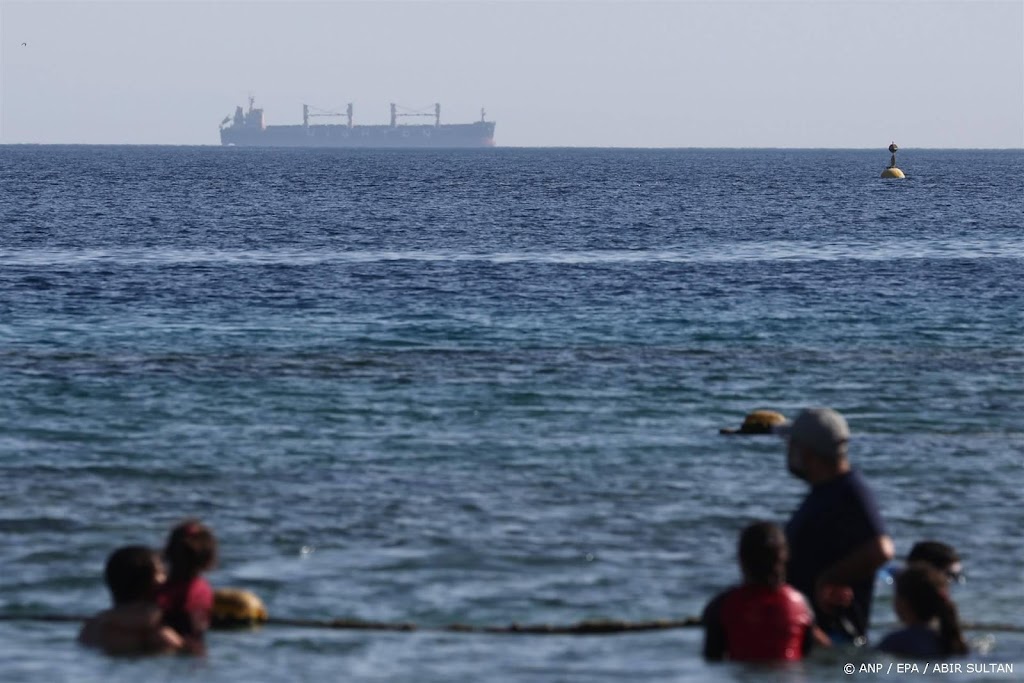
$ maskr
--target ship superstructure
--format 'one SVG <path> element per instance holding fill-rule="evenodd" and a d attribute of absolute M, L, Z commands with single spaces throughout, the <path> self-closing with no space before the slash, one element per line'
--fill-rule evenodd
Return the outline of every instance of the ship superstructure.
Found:
<path fill-rule="evenodd" d="M 482 108 L 480 121 L 464 124 L 441 124 L 441 104 L 435 104 L 432 112 L 405 110 L 392 102 L 390 124 L 370 125 L 356 125 L 353 121 L 353 105 L 349 102 L 344 113 L 319 110 L 304 104 L 302 124 L 286 125 L 266 125 L 263 109 L 254 107 L 254 98 L 250 97 L 248 111 L 238 105 L 233 116 L 226 117 L 220 124 L 220 138 L 223 145 L 274 147 L 452 148 L 494 146 L 495 122 L 485 120 L 486 112 Z M 432 117 L 434 121 L 428 124 L 399 124 L 401 117 Z M 345 118 L 345 123 L 312 124 L 310 119 L 316 117 Z"/>

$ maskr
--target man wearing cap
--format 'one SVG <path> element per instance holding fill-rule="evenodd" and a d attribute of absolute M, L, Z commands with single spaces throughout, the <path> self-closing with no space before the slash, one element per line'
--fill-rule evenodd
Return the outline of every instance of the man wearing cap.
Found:
<path fill-rule="evenodd" d="M 785 529 L 790 552 L 787 574 L 790 583 L 807 597 L 813 606 L 819 625 L 837 642 L 862 642 L 868 627 L 876 571 L 894 557 L 893 543 L 887 534 L 873 495 L 859 472 L 851 468 L 847 458 L 849 430 L 845 420 L 838 412 L 825 408 L 803 410 L 793 422 L 776 430 L 788 437 L 787 466 L 793 475 L 808 482 L 812 488 L 792 516 Z"/>

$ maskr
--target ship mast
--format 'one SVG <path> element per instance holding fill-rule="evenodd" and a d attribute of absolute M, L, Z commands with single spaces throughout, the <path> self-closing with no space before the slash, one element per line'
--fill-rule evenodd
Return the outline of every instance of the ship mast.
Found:
<path fill-rule="evenodd" d="M 402 107 L 403 111 L 399 112 L 399 106 L 392 102 L 390 106 L 391 114 L 391 127 L 397 127 L 399 117 L 425 117 L 430 116 L 435 119 L 435 127 L 440 127 L 440 117 L 441 107 L 440 103 L 435 103 L 433 107 L 433 114 L 422 109 L 418 110 L 414 110 Z"/>
<path fill-rule="evenodd" d="M 303 104 L 303 127 L 309 127 L 309 118 L 318 117 L 336 117 L 347 116 L 347 127 L 352 128 L 353 122 L 353 103 L 348 103 L 345 115 L 339 112 L 317 109 L 306 104 Z"/>

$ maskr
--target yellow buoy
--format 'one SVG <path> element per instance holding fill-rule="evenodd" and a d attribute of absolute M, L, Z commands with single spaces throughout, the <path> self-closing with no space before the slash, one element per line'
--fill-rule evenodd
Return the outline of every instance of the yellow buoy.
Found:
<path fill-rule="evenodd" d="M 226 628 L 256 625 L 267 621 L 268 617 L 266 609 L 260 598 L 250 591 L 234 588 L 219 588 L 214 591 L 214 602 L 211 615 L 211 627 L 218 628 Z"/>
<path fill-rule="evenodd" d="M 881 175 L 881 178 L 896 178 L 901 179 L 906 178 L 904 174 L 896 165 L 896 153 L 899 149 L 895 142 L 892 142 L 888 148 L 888 150 L 891 154 L 891 158 L 889 166 L 884 169 Z"/>
<path fill-rule="evenodd" d="M 777 412 L 766 410 L 755 410 L 747 415 L 739 429 L 730 429 L 726 428 L 720 429 L 720 434 L 768 434 L 772 433 L 775 427 L 783 424 L 787 421 L 784 416 Z"/>

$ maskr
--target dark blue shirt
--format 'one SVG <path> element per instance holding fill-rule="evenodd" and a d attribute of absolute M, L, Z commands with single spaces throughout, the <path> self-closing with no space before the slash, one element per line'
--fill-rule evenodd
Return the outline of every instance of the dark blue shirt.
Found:
<path fill-rule="evenodd" d="M 851 635 L 863 636 L 867 630 L 874 585 L 874 574 L 851 586 L 854 594 L 853 605 L 835 618 L 822 614 L 815 603 L 815 588 L 818 578 L 828 569 L 860 546 L 872 539 L 885 534 L 885 528 L 873 496 L 859 472 L 852 470 L 829 481 L 814 486 L 791 518 L 785 530 L 791 556 L 787 569 L 787 581 L 805 595 L 814 607 L 818 622 L 826 632 L 854 631 Z"/>
<path fill-rule="evenodd" d="M 932 629 L 922 625 L 914 625 L 892 632 L 885 636 L 878 646 L 879 650 L 895 655 L 911 658 L 934 658 L 946 656 L 939 634 Z"/>

